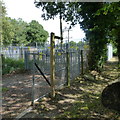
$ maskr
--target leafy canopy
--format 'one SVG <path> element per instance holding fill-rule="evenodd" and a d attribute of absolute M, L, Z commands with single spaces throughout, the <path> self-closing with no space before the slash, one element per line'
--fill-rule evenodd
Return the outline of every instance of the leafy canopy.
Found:
<path fill-rule="evenodd" d="M 43 26 L 36 21 L 34 20 L 32 20 L 27 26 L 26 35 L 27 33 L 27 40 L 30 44 L 31 43 L 35 44 L 36 42 L 39 43 L 45 43 L 47 40 L 48 36 L 48 32 L 44 30 Z"/>
<path fill-rule="evenodd" d="M 118 47 L 119 45 L 118 40 L 120 34 L 117 33 L 119 33 L 118 30 L 120 23 L 119 25 L 120 18 L 119 20 L 120 15 L 120 11 L 119 2 L 117 3 L 106 3 L 98 2 L 100 3 L 95 2 L 89 3 L 85 2 L 65 2 L 67 3 L 62 2 L 54 3 L 56 2 L 51 3 L 39 2 L 35 2 L 36 7 L 42 7 L 43 13 L 42 17 L 46 20 L 53 18 L 61 13 L 62 17 L 66 22 L 69 21 L 71 22 L 71 25 L 75 25 L 75 24 L 79 23 L 81 28 L 85 31 L 87 41 L 89 41 L 90 48 L 89 61 L 89 68 L 92 69 L 99 69 L 99 68 L 103 63 L 106 58 L 106 45 L 109 41 L 110 33 L 113 35 L 116 40 Z M 111 30 L 115 32 L 117 34 L 113 34 L 113 32 L 111 32 Z M 114 27 L 115 30 L 113 30 L 113 25 Z M 120 47 L 119 46 L 118 51 L 119 51 Z"/>

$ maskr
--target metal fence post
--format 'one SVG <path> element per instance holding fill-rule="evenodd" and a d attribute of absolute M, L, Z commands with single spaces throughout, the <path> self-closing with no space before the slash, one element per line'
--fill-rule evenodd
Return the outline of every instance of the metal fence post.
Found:
<path fill-rule="evenodd" d="M 34 99 L 35 89 L 35 54 L 33 52 L 33 71 L 32 84 L 32 99 L 31 104 L 33 107 L 34 103 Z"/>
<path fill-rule="evenodd" d="M 81 75 L 83 75 L 83 50 L 81 50 Z"/>
<path fill-rule="evenodd" d="M 80 75 L 80 50 L 78 50 L 78 69 Z"/>
<path fill-rule="evenodd" d="M 24 58 L 25 70 L 28 70 L 28 53 L 29 52 L 25 51 Z"/>
<path fill-rule="evenodd" d="M 20 51 L 19 58 L 22 59 L 23 59 L 23 48 L 21 47 L 20 46 L 19 51 Z"/>
<path fill-rule="evenodd" d="M 55 34 L 53 33 L 51 33 L 50 44 L 50 71 L 51 75 L 50 73 L 51 83 L 51 97 L 54 98 L 55 96 L 55 48 L 54 50 L 55 44 Z"/>
<path fill-rule="evenodd" d="M 2 91 L 2 64 L 3 60 L 2 62 L 3 58 L 2 54 L 0 54 L 0 91 Z M 0 105 L 2 106 L 2 92 L 0 92 L 1 100 L 0 101 Z M 2 107 L 1 108 L 0 106 L 0 111 L 2 111 Z M 2 119 L 2 115 L 0 118 Z"/>
<path fill-rule="evenodd" d="M 0 74 L 1 76 L 2 77 L 2 67 L 3 69 L 5 62 L 4 64 L 5 59 L 3 54 L 0 54 Z M 1 80 L 3 79 L 1 78 Z"/>
<path fill-rule="evenodd" d="M 67 82 L 67 86 L 70 86 L 70 65 L 69 54 L 68 43 L 66 47 L 67 48 L 66 51 L 66 72 Z"/>

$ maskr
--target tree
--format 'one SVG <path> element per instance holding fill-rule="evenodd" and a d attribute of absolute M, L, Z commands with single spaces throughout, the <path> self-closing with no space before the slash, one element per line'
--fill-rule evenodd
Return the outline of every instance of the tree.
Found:
<path fill-rule="evenodd" d="M 12 43 L 12 39 L 14 35 L 13 31 L 12 30 L 13 26 L 10 24 L 9 19 L 10 21 L 9 17 L 6 17 L 7 11 L 6 13 L 6 8 L 3 2 L 0 1 L 0 3 L 2 7 L 2 12 L 0 13 L 0 17 L 1 21 L 0 19 L 1 23 L 2 29 L 0 32 L 2 33 L 1 36 L 1 40 L 0 38 L 1 42 L 0 40 L 1 45 L 8 45 Z"/>
<path fill-rule="evenodd" d="M 34 20 L 30 22 L 32 23 L 29 23 L 29 24 L 25 22 L 20 18 L 16 20 L 6 16 L 7 14 L 6 8 L 3 2 L 1 0 L 0 3 L 2 11 L 0 14 L 0 24 L 2 27 L 2 29 L 0 29 L 1 35 L 2 33 L 0 41 L 1 45 L 7 46 L 11 44 L 14 45 L 29 45 L 27 44 L 31 43 L 33 44 L 37 42 L 38 43 L 42 42 L 43 43 L 47 40 L 48 36 L 48 32 L 44 30 L 42 25 L 41 25 L 36 21 Z"/>
<path fill-rule="evenodd" d="M 21 19 L 15 20 L 17 19 L 12 19 L 9 17 L 5 17 L 3 20 L 2 29 L 3 41 L 3 45 L 7 46 L 8 45 L 12 44 L 13 45 L 20 45 L 24 44 L 25 45 L 27 44 L 26 35 L 26 29 L 27 23 L 25 22 Z"/>
<path fill-rule="evenodd" d="M 106 36 L 106 31 L 105 26 L 106 20 L 107 20 L 105 15 L 103 15 L 95 16 L 96 12 L 103 7 L 103 3 L 82 3 L 81 6 L 81 11 L 79 13 L 81 16 L 83 20 L 79 22 L 81 24 L 81 28 L 85 31 L 86 35 L 87 40 L 88 39 L 90 47 L 90 50 L 88 60 L 89 68 L 90 70 L 94 70 L 94 69 L 98 71 L 99 70 L 100 70 L 106 58 L 105 55 L 106 57 L 106 45 L 107 41 Z M 99 20 L 102 19 L 101 21 Z"/>
<path fill-rule="evenodd" d="M 27 35 L 27 41 L 32 44 L 39 43 L 43 43 L 44 44 L 47 40 L 48 36 L 48 32 L 44 30 L 43 26 L 36 21 L 34 20 L 33 20 L 28 24 L 26 32 L 27 31 L 26 33 Z"/>
<path fill-rule="evenodd" d="M 70 48 L 75 48 L 76 46 L 76 42 L 72 41 L 69 42 Z"/>
<path fill-rule="evenodd" d="M 13 29 L 14 35 L 12 43 L 14 45 L 23 45 L 21 44 L 26 45 L 28 44 L 26 37 L 26 28 L 28 24 L 29 23 L 24 22 L 20 17 L 18 20 L 14 19 L 11 19 L 10 21 L 13 26 L 14 26 Z"/>
<path fill-rule="evenodd" d="M 111 26 L 114 24 L 114 26 L 116 30 L 116 36 L 114 36 L 116 40 L 118 50 L 119 52 L 120 46 L 119 41 L 120 41 L 118 36 L 120 35 L 119 32 L 118 33 L 120 27 L 118 26 L 119 22 L 120 18 L 119 20 L 120 12 L 119 3 L 88 3 L 78 2 L 56 3 L 47 3 L 37 2 L 35 3 L 37 7 L 42 7 L 43 12 L 44 12 L 42 16 L 45 20 L 46 18 L 49 19 L 54 18 L 55 16 L 59 14 L 59 6 L 62 5 L 62 18 L 66 21 L 71 21 L 71 25 L 75 25 L 75 24 L 79 23 L 81 27 L 84 31 L 86 34 L 86 38 L 89 42 L 90 49 L 89 60 L 89 69 L 92 70 L 94 69 L 99 70 L 103 63 L 106 59 L 106 44 L 107 42 L 108 44 L 110 35 L 108 34 L 111 30 L 109 26 Z M 98 11 L 102 9 L 103 10 L 103 14 L 99 14 L 99 12 Z M 115 14 L 111 14 L 107 15 L 109 12 L 110 11 Z M 115 20 L 116 18 L 118 20 L 116 21 Z M 111 24 L 112 22 L 114 23 L 113 24 Z M 106 5 L 106 9 L 105 7 Z M 117 28 L 116 26 L 117 24 Z M 54 11 L 51 11 L 52 10 Z"/>
<path fill-rule="evenodd" d="M 3 44 L 2 37 L 2 21 L 6 14 L 6 10 L 5 6 L 1 0 L 0 1 L 0 46 L 4 45 Z"/>
<path fill-rule="evenodd" d="M 112 42 L 117 48 L 117 52 L 119 60 L 119 66 L 120 64 L 120 5 L 119 7 L 120 2 L 116 3 L 117 2 L 113 3 L 115 2 L 111 3 L 108 3 L 104 4 L 104 5 L 98 12 L 97 10 L 97 15 L 101 15 L 102 14 L 106 15 L 109 19 L 109 23 L 105 22 L 107 23 L 104 23 L 108 25 L 108 31 L 107 35 L 110 40 L 110 42 Z"/>
<path fill-rule="evenodd" d="M 75 25 L 75 24 L 79 23 L 81 27 L 85 32 L 86 33 L 86 37 L 89 41 L 90 47 L 90 53 L 92 54 L 89 54 L 89 69 L 98 69 L 98 68 L 100 65 L 99 61 L 105 50 L 104 50 L 106 46 L 101 44 L 104 43 L 105 43 L 104 37 L 105 35 L 105 31 L 100 29 L 99 28 L 100 24 L 102 24 L 103 23 L 101 20 L 101 23 L 99 21 L 101 17 L 103 18 L 103 16 L 99 16 L 95 16 L 96 11 L 102 7 L 102 4 L 100 3 L 78 3 L 80 2 L 72 3 L 74 2 L 68 3 L 42 3 L 36 2 L 38 3 L 35 3 L 37 7 L 40 6 L 41 6 L 43 7 L 43 11 L 47 13 L 45 15 L 45 13 L 41 16 L 48 19 L 53 18 L 58 14 L 59 14 L 59 6 L 62 4 L 63 5 L 62 8 L 63 13 L 62 16 L 65 21 L 71 21 L 71 25 Z M 51 9 L 54 11 L 49 11 L 49 9 Z M 55 8 L 55 12 L 54 10 Z M 58 10 L 56 10 L 57 8 Z M 50 16 L 51 14 L 51 18 Z"/>

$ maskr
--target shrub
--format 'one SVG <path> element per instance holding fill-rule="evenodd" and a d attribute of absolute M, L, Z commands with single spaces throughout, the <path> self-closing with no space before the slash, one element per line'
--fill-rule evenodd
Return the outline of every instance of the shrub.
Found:
<path fill-rule="evenodd" d="M 117 48 L 113 48 L 113 55 L 116 56 L 117 56 Z"/>
<path fill-rule="evenodd" d="M 4 58 L 3 56 L 2 63 L 2 74 L 9 74 L 10 73 L 19 71 L 19 72 L 24 70 L 24 60 L 23 59 L 17 60 L 10 58 Z"/>

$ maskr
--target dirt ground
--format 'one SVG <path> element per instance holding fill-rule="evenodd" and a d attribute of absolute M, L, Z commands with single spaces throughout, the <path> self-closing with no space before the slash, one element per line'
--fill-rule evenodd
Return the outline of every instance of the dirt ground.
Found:
<path fill-rule="evenodd" d="M 21 113 L 30 107 L 33 99 L 32 93 L 33 95 L 33 87 L 32 89 L 33 81 L 33 74 L 31 73 L 26 72 L 26 73 L 6 75 L 5 74 L 2 78 L 2 113 L 1 113 L 3 118 L 15 118 Z M 49 85 L 47 83 L 40 74 L 36 73 L 34 83 L 34 100 L 35 100 L 44 95 L 47 93 L 49 93 L 50 89 Z M 49 79 L 51 77 L 48 75 L 45 76 Z M 59 78 L 58 80 L 60 81 Z"/>
<path fill-rule="evenodd" d="M 56 97 L 53 99 L 52 99 L 48 96 L 45 97 L 39 101 L 35 103 L 35 105 L 32 111 L 28 113 L 24 116 L 21 118 L 83 118 L 87 119 L 88 118 L 104 120 L 106 119 L 111 120 L 120 120 L 120 114 L 117 112 L 116 111 L 105 108 L 101 103 L 101 101 L 100 97 L 103 90 L 107 85 L 112 83 L 112 82 L 120 80 L 120 72 L 117 67 L 117 64 L 115 59 L 113 59 L 110 61 L 104 66 L 104 70 L 99 74 L 96 75 L 96 79 L 94 81 L 81 78 L 82 77 L 77 77 L 73 83 L 72 82 L 71 87 L 65 87 L 65 88 L 58 91 L 56 91 Z"/>
<path fill-rule="evenodd" d="M 118 77 L 120 73 L 117 69 L 115 64 L 112 63 L 117 61 L 114 58 L 110 63 L 105 65 L 104 67 L 104 71 L 100 74 L 98 75 L 96 79 L 97 80 L 96 82 L 86 81 L 80 77 L 77 78 L 71 85 L 71 87 L 66 87 L 63 89 L 56 92 L 56 98 L 52 100 L 49 96 L 45 97 L 38 102 L 35 103 L 35 105 L 31 111 L 22 118 L 48 118 L 63 117 L 61 116 L 70 118 L 72 114 L 72 113 L 68 112 L 72 109 L 75 110 L 74 106 L 78 103 L 76 102 L 80 101 L 82 105 L 78 111 L 80 111 L 76 114 L 83 114 L 80 116 L 85 117 L 84 113 L 88 112 L 87 114 L 94 118 L 109 118 L 113 115 L 114 117 L 114 112 L 112 113 L 111 111 L 105 112 L 103 112 L 107 110 L 103 108 L 103 107 L 98 110 L 91 110 L 91 114 L 90 112 L 84 110 L 88 107 L 85 106 L 89 101 L 91 105 L 93 101 L 95 101 L 99 99 L 99 95 L 105 87 L 106 86 L 110 83 L 114 81 L 119 79 Z M 31 106 L 32 84 L 32 75 L 27 73 L 22 74 L 4 75 L 2 81 L 2 87 L 5 88 L 2 93 L 2 102 L 3 100 L 2 107 L 2 117 L 5 118 L 14 118 L 26 109 Z M 42 88 L 45 92 L 47 92 L 44 90 L 48 90 L 48 87 Z M 42 82 L 43 86 L 45 85 L 44 81 L 43 83 Z M 101 106 L 100 102 L 97 106 L 97 108 L 99 104 Z M 110 112 L 111 116 L 107 114 L 109 114 Z M 39 88 L 38 91 L 40 90 L 41 88 Z"/>
<path fill-rule="evenodd" d="M 2 117 L 5 118 L 13 118 L 15 117 L 24 110 L 28 107 L 30 106 L 31 102 L 32 80 L 32 75 L 31 75 L 27 73 L 22 74 L 24 73 L 20 74 L 6 75 L 5 74 L 2 78 L 2 90 L 3 88 L 2 95 Z"/>

